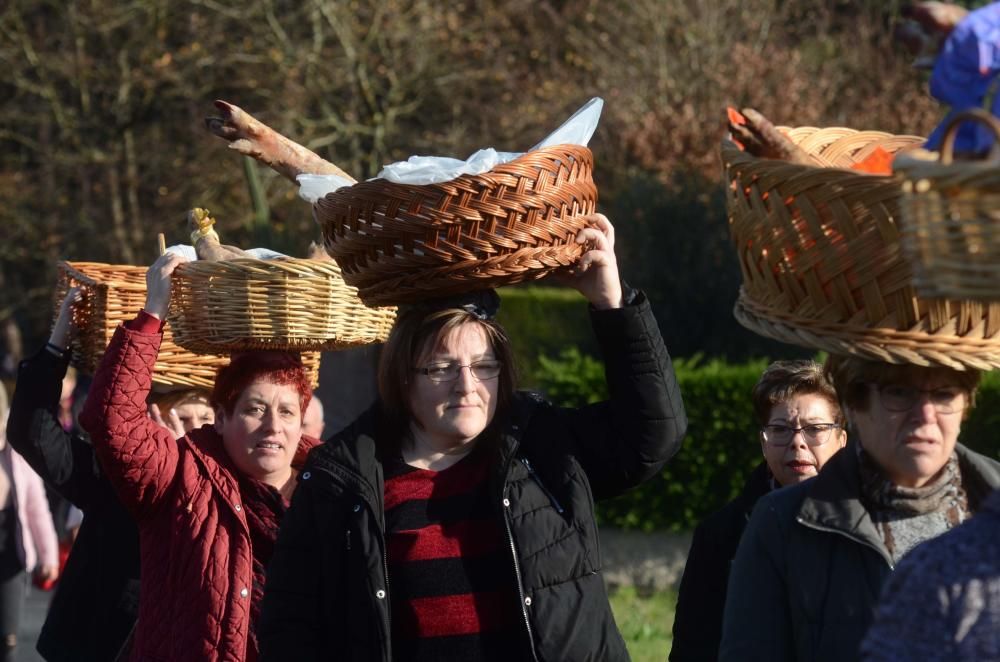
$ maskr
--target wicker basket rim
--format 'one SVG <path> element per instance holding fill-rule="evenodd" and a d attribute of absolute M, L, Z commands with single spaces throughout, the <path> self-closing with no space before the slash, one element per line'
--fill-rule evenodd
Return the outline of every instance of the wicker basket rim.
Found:
<path fill-rule="evenodd" d="M 504 174 L 509 174 L 509 171 L 518 169 L 524 161 L 536 159 L 551 152 L 569 152 L 576 151 L 593 155 L 589 147 L 570 143 L 563 143 L 538 148 L 524 153 L 512 160 L 495 166 L 486 172 L 475 174 L 466 173 L 445 181 L 426 184 L 414 184 L 393 182 L 387 179 L 375 178 L 369 180 L 359 181 L 353 184 L 328 193 L 323 197 L 348 194 L 351 190 L 360 190 L 369 186 L 383 187 L 387 186 L 404 190 L 424 191 L 438 187 L 459 183 L 474 182 L 494 176 Z"/>
<path fill-rule="evenodd" d="M 915 363 L 914 357 L 920 357 L 919 365 L 947 367 L 960 370 L 971 369 L 986 370 L 1000 368 L 1000 341 L 968 340 L 959 337 L 899 331 L 891 329 L 851 326 L 813 320 L 803 323 L 793 315 L 761 304 L 748 295 L 742 286 L 734 307 L 734 315 L 741 324 L 753 332 L 784 342 L 838 354 L 858 354 L 877 360 L 900 364 Z M 762 318 L 778 330 L 777 332 L 757 323 L 756 318 Z"/>

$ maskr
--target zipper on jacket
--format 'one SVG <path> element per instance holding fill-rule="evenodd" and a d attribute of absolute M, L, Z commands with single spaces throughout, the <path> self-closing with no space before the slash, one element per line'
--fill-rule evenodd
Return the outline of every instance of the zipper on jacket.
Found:
<path fill-rule="evenodd" d="M 346 550 L 349 551 L 351 550 L 351 531 L 349 527 L 346 531 L 345 540 L 346 538 Z"/>
<path fill-rule="evenodd" d="M 380 523 L 380 527 L 382 550 L 383 576 L 385 585 L 384 592 L 385 612 L 386 616 L 385 621 L 387 631 L 386 642 L 387 659 L 392 660 L 391 642 L 392 638 L 391 615 L 391 609 L 389 587 L 389 577 L 387 555 L 386 532 L 384 528 L 384 524 Z M 365 500 L 366 504 L 374 517 L 376 522 L 380 522 L 371 505 Z"/>
<path fill-rule="evenodd" d="M 517 553 L 512 533 L 510 522 L 510 503 L 508 495 L 508 488 L 506 483 L 503 490 L 503 505 L 504 521 L 509 544 L 512 554 L 513 561 L 519 596 L 521 609 L 527 631 L 529 644 L 533 660 L 537 662 L 538 658 L 534 644 L 532 631 L 525 601 L 526 597 L 524 591 L 522 577 Z"/>
<path fill-rule="evenodd" d="M 564 510 L 554 495 L 544 484 L 531 465 L 530 461 L 526 457 L 519 458 L 531 477 L 539 487 L 546 495 L 549 499 L 552 505 L 558 513 L 563 514 Z"/>
<path fill-rule="evenodd" d="M 886 562 L 890 570 L 894 571 L 894 565 L 891 559 L 883 551 L 873 544 L 862 539 L 853 536 L 842 530 L 822 526 L 804 521 L 801 517 L 796 517 L 796 521 L 805 527 L 820 531 L 837 534 L 873 550 Z"/>

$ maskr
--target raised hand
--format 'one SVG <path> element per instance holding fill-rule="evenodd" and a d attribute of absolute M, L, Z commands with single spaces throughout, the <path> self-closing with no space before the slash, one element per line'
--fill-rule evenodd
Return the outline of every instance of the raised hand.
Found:
<path fill-rule="evenodd" d="M 576 238 L 577 243 L 584 244 L 587 250 L 562 281 L 581 292 L 597 310 L 623 307 L 621 283 L 614 249 L 615 235 L 613 226 L 605 215 L 596 213 L 590 215 L 585 219 L 589 226 L 581 229 Z"/>
<path fill-rule="evenodd" d="M 77 321 L 78 309 L 84 298 L 84 293 L 81 287 L 70 287 L 61 304 L 59 314 L 50 335 L 49 343 L 58 349 L 65 350 L 68 346 L 77 329 Z"/>
<path fill-rule="evenodd" d="M 146 275 L 147 293 L 146 302 L 144 308 L 145 312 L 159 319 L 164 319 L 169 307 L 171 288 L 171 276 L 178 266 L 188 260 L 180 255 L 168 252 L 160 256 L 149 268 Z"/>
<path fill-rule="evenodd" d="M 159 408 L 156 404 L 149 405 L 149 417 L 156 423 L 167 430 L 177 438 L 185 436 L 185 430 L 182 422 L 175 409 L 171 408 L 166 419 L 163 418 Z"/>

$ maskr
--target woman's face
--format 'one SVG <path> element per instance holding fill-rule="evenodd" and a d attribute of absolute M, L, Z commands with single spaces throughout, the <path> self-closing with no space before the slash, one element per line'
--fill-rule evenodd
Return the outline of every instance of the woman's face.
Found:
<path fill-rule="evenodd" d="M 204 425 L 214 423 L 215 417 L 214 409 L 205 401 L 201 399 L 191 399 L 182 402 L 175 406 L 174 408 L 183 426 L 185 432 L 200 428 Z"/>
<path fill-rule="evenodd" d="M 968 394 L 945 375 L 931 373 L 907 384 L 869 385 L 868 411 L 849 411 L 850 417 L 862 446 L 896 485 L 904 487 L 920 487 L 934 478 L 944 466 L 953 452 L 959 436 L 963 412 L 968 404 Z"/>
<path fill-rule="evenodd" d="M 279 487 L 287 480 L 291 473 L 290 465 L 301 437 L 302 416 L 299 395 L 293 386 L 262 381 L 254 381 L 243 390 L 230 415 L 220 408 L 214 426 L 222 436 L 225 449 L 240 471 L 258 480 Z"/>
<path fill-rule="evenodd" d="M 498 396 L 499 377 L 477 380 L 470 367 L 462 367 L 454 380 L 435 382 L 427 375 L 416 372 L 410 388 L 410 405 L 416 424 L 412 432 L 433 449 L 443 451 L 454 449 L 476 438 L 494 418 Z M 422 352 L 415 369 L 451 364 L 466 366 L 483 361 L 494 361 L 496 357 L 485 330 L 477 323 L 464 323 L 437 341 L 436 346 Z"/>
<path fill-rule="evenodd" d="M 835 428 L 828 432 L 824 444 L 811 446 L 803 432 L 794 433 L 787 445 L 778 445 L 764 439 L 762 434 L 761 444 L 764 456 L 770 470 L 776 481 L 783 486 L 799 483 L 816 475 L 829 458 L 845 446 L 847 436 L 843 429 Z M 791 428 L 837 423 L 834 406 L 825 397 L 815 394 L 796 395 L 787 401 L 775 405 L 771 411 L 767 425 Z"/>

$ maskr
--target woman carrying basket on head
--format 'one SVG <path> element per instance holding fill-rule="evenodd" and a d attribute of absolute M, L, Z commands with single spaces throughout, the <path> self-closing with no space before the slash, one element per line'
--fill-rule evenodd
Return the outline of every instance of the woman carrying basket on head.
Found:
<path fill-rule="evenodd" d="M 400 313 L 383 353 L 379 376 L 380 404 L 311 454 L 282 529 L 269 572 L 260 632 L 265 659 L 464 660 L 482 659 L 627 660 L 625 645 L 615 625 L 603 583 L 593 500 L 617 495 L 655 475 L 678 448 L 687 423 L 670 360 L 644 294 L 621 287 L 610 222 L 597 213 L 576 239 L 590 248 L 580 260 L 573 284 L 589 301 L 593 326 L 604 353 L 611 400 L 576 410 L 557 408 L 516 391 L 510 342 L 494 317 L 499 298 L 492 291 L 414 305 Z"/>
<path fill-rule="evenodd" d="M 284 352 L 250 352 L 234 355 L 230 364 L 219 370 L 211 398 L 216 410 L 214 425 L 194 430 L 179 439 L 144 415 L 170 294 L 170 276 L 183 259 L 168 252 L 148 269 L 146 304 L 136 319 L 118 328 L 97 371 L 80 421 L 91 437 L 103 469 L 140 530 L 141 585 L 138 621 L 129 659 L 200 660 L 253 660 L 257 658 L 256 626 L 266 567 L 282 517 L 298 476 L 298 459 L 319 441 L 301 435 L 302 417 L 312 393 L 299 357 Z"/>
<path fill-rule="evenodd" d="M 725 610 L 720 659 L 737 661 L 846 661 L 860 659 L 859 645 L 871 622 L 881 588 L 901 558 L 917 544 L 943 534 L 978 512 L 987 496 L 1000 484 L 1000 463 L 966 449 L 958 441 L 962 421 L 974 404 L 980 371 L 890 364 L 853 357 L 831 356 L 825 369 L 835 387 L 852 433 L 852 444 L 834 456 L 812 480 L 768 494 L 758 502 L 742 539 L 732 567 Z"/>

